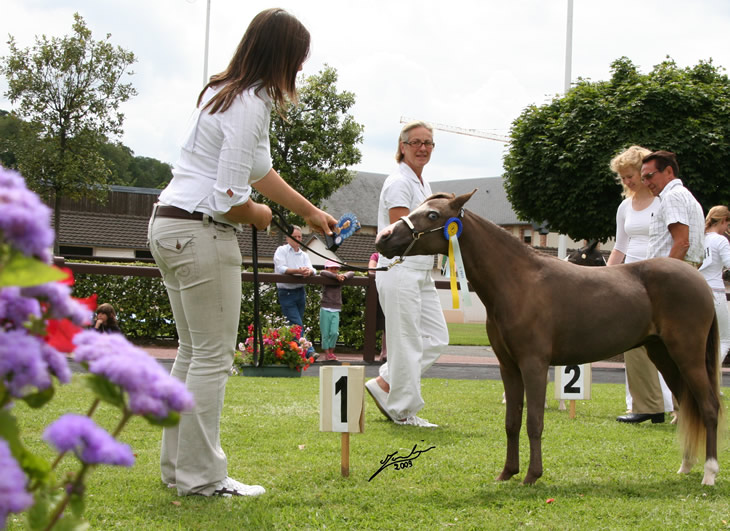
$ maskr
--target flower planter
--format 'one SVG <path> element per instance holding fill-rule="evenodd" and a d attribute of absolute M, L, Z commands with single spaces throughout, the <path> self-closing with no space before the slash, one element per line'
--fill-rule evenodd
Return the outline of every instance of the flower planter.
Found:
<path fill-rule="evenodd" d="M 265 365 L 261 367 L 245 366 L 240 370 L 241 376 L 252 377 L 288 377 L 290 378 L 301 377 L 302 372 L 284 365 Z"/>

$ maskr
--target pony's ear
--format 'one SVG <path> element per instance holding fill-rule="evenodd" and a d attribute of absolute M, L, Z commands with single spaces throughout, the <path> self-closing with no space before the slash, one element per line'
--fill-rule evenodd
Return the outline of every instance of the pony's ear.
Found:
<path fill-rule="evenodd" d="M 594 251 L 598 243 L 598 240 L 594 239 L 588 242 L 587 249 L 590 251 Z"/>
<path fill-rule="evenodd" d="M 478 189 L 474 189 L 472 192 L 455 197 L 452 203 L 457 209 L 461 209 L 466 202 L 476 193 Z"/>

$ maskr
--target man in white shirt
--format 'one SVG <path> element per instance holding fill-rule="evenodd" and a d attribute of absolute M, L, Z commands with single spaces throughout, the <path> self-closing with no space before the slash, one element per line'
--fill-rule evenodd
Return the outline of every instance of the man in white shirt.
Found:
<path fill-rule="evenodd" d="M 668 257 L 684 260 L 697 268 L 701 265 L 704 251 L 704 216 L 702 207 L 677 176 L 679 171 L 675 154 L 667 151 L 656 151 L 644 158 L 640 176 L 652 193 L 660 198 L 660 207 L 651 219 L 647 258 Z"/>
<path fill-rule="evenodd" d="M 306 277 L 316 274 L 316 270 L 312 267 L 311 261 L 307 253 L 301 250 L 300 245 L 302 237 L 302 232 L 299 226 L 294 225 L 291 235 L 286 238 L 287 243 L 277 248 L 274 258 L 275 273 Z M 302 326 L 306 305 L 306 292 L 304 284 L 290 283 L 277 283 L 278 297 L 282 312 L 290 324 L 296 324 Z"/>

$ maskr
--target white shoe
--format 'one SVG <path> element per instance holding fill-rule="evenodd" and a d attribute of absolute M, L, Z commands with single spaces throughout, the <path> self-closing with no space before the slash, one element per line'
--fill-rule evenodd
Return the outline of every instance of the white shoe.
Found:
<path fill-rule="evenodd" d="M 394 420 L 395 423 L 399 425 L 407 425 L 419 427 L 430 428 L 435 428 L 439 425 L 430 422 L 417 416 L 413 415 L 408 417 L 404 420 Z"/>
<path fill-rule="evenodd" d="M 366 389 L 373 399 L 378 408 L 388 420 L 395 421 L 394 417 L 390 413 L 387 408 L 387 400 L 388 394 L 380 387 L 375 379 L 368 380 L 365 385 Z"/>
<path fill-rule="evenodd" d="M 226 477 L 215 485 L 215 489 L 211 496 L 229 497 L 236 496 L 256 496 L 266 493 L 265 489 L 261 486 L 257 485 L 246 485 L 230 477 Z"/>

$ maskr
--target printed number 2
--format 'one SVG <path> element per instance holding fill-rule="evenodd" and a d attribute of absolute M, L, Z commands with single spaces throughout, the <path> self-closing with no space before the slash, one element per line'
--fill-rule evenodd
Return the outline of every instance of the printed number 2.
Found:
<path fill-rule="evenodd" d="M 341 414 L 341 423 L 347 423 L 347 384 L 348 376 L 341 376 L 335 384 L 335 395 L 341 392 L 341 406 L 340 410 Z"/>
<path fill-rule="evenodd" d="M 573 372 L 573 376 L 569 382 L 565 385 L 563 390 L 567 395 L 568 393 L 579 394 L 580 392 L 580 388 L 573 386 L 578 380 L 580 376 L 580 366 L 577 365 L 565 366 L 565 373 Z"/>

